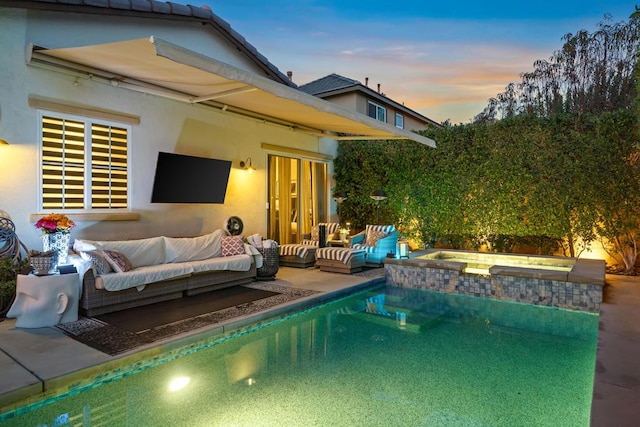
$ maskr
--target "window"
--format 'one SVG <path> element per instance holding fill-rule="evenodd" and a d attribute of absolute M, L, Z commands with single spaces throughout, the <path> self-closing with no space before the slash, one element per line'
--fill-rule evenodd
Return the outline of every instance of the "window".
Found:
<path fill-rule="evenodd" d="M 383 107 L 370 101 L 368 101 L 368 115 L 373 118 L 382 122 L 386 122 L 386 108 Z"/>
<path fill-rule="evenodd" d="M 80 117 L 65 116 L 41 112 L 40 116 L 41 138 L 41 209 L 46 210 L 111 210 L 128 208 L 128 148 L 130 129 L 126 126 L 118 125 Z"/>
<path fill-rule="evenodd" d="M 404 118 L 402 114 L 398 113 L 396 113 L 395 116 L 395 125 L 397 128 L 404 129 Z"/>

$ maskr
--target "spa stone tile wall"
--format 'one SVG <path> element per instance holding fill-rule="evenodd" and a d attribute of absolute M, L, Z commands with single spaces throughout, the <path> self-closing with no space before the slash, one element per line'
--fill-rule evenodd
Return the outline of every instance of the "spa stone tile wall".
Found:
<path fill-rule="evenodd" d="M 385 263 L 385 270 L 386 280 L 389 285 L 417 289 L 426 289 L 443 292 L 513 301 L 517 302 L 591 312 L 599 312 L 602 296 L 602 285 L 587 284 L 527 277 L 522 277 L 503 275 L 485 275 L 465 274 L 460 270 L 441 268 L 432 268 L 400 263 Z"/>

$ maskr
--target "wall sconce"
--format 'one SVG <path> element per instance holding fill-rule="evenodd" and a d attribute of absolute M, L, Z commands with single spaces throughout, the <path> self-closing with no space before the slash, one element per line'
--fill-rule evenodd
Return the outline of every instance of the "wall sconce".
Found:
<path fill-rule="evenodd" d="M 377 219 L 377 224 L 381 223 L 380 222 L 379 215 L 379 206 L 381 201 L 386 199 L 387 198 L 387 194 L 382 190 L 378 189 L 373 192 L 370 196 L 372 199 L 376 201 Z"/>
<path fill-rule="evenodd" d="M 240 161 L 240 167 L 246 170 L 250 173 L 252 173 L 257 170 L 256 169 L 252 164 L 251 159 L 251 157 L 249 157 L 245 160 L 247 161 Z"/>

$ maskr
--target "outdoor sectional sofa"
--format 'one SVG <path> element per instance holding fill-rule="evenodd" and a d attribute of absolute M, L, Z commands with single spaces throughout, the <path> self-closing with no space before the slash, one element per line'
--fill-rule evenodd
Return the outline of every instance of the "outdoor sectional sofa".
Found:
<path fill-rule="evenodd" d="M 111 312 L 237 285 L 249 283 L 255 280 L 257 267 L 261 267 L 262 257 L 253 246 L 243 243 L 243 236 L 228 236 L 225 230 L 217 230 L 212 233 L 196 237 L 176 238 L 163 236 L 136 240 L 108 241 L 75 240 L 72 261 L 83 279 L 79 305 L 81 313 L 87 316 L 95 316 Z"/>

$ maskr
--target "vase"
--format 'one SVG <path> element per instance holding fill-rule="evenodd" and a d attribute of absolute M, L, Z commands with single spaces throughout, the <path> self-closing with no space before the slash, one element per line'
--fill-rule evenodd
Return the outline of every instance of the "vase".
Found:
<path fill-rule="evenodd" d="M 43 234 L 43 247 L 45 252 L 53 250 L 55 253 L 53 262 L 54 266 L 63 265 L 67 263 L 68 254 L 70 242 L 70 233 L 66 232 L 58 232 L 54 233 Z"/>

